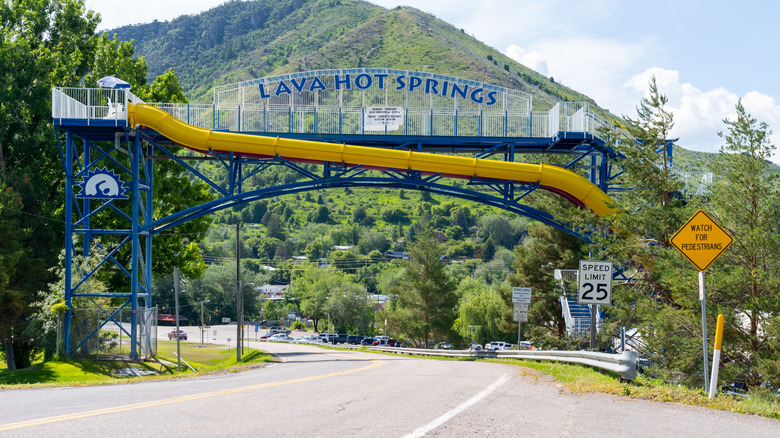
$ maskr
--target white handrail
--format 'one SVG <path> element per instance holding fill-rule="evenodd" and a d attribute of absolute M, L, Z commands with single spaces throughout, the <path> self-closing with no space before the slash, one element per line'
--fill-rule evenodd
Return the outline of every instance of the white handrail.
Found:
<path fill-rule="evenodd" d="M 364 117 L 362 107 L 295 104 L 295 108 L 288 105 L 226 104 L 194 104 L 154 103 L 153 105 L 188 123 L 202 128 L 218 130 L 240 130 L 250 132 L 277 132 L 330 134 L 425 135 L 468 137 L 482 136 L 499 137 L 553 137 L 561 131 L 595 134 L 595 128 L 602 123 L 587 103 L 558 103 L 550 111 L 533 111 L 529 109 L 492 110 L 469 108 L 431 109 L 408 107 L 404 108 L 404 123 L 393 130 L 363 132 Z M 126 123 L 126 109 L 130 103 L 140 103 L 139 99 L 127 90 L 57 87 L 52 89 L 52 116 L 54 120 L 83 119 L 88 126 L 95 119 L 112 120 L 117 127 Z"/>

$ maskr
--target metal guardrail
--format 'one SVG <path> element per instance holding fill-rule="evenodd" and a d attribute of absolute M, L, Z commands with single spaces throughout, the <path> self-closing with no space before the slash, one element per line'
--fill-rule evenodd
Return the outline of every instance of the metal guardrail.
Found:
<path fill-rule="evenodd" d="M 583 351 L 547 350 L 452 350 L 407 348 L 406 347 L 366 347 L 376 351 L 399 354 L 429 356 L 475 358 L 508 358 L 530 360 L 543 360 L 579 364 L 614 372 L 620 375 L 623 380 L 634 380 L 637 375 L 637 351 L 624 351 L 619 354 Z M 331 344 L 307 340 L 294 340 L 292 341 L 276 341 L 332 346 Z M 359 349 L 361 345 L 337 344 L 338 348 L 350 348 Z M 260 341 L 274 342 L 272 340 L 264 339 Z"/>
<path fill-rule="evenodd" d="M 382 347 L 373 347 L 371 349 L 390 353 L 414 355 L 449 357 L 489 358 L 507 358 L 531 360 L 543 360 L 579 364 L 593 367 L 614 372 L 620 375 L 623 380 L 634 380 L 637 375 L 637 353 L 633 351 L 626 351 L 619 354 L 613 354 L 596 352 L 580 351 L 545 350 L 503 350 L 493 351 L 481 350 L 477 351 L 459 350 L 440 350 Z"/>

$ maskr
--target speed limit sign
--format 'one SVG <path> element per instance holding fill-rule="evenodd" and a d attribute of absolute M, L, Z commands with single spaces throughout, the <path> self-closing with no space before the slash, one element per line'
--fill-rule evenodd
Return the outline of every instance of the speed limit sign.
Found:
<path fill-rule="evenodd" d="M 578 303 L 583 304 L 611 305 L 611 295 L 613 266 L 612 262 L 585 260 L 581 260 L 579 264 Z"/>

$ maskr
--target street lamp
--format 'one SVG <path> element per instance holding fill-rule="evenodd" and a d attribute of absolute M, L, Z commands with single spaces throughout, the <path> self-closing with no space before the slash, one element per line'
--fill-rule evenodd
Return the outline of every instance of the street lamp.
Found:
<path fill-rule="evenodd" d="M 243 328 L 244 320 L 243 316 L 244 308 L 244 295 L 240 279 L 240 232 L 241 228 L 240 220 L 236 222 L 236 246 L 235 250 L 236 264 L 236 286 L 237 302 L 236 300 L 237 308 L 237 346 L 241 344 L 241 348 L 237 348 L 237 362 L 241 362 L 241 358 L 243 347 Z"/>

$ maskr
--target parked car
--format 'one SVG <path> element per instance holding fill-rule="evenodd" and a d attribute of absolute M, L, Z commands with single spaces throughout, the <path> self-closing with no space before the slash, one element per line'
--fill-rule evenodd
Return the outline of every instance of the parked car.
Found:
<path fill-rule="evenodd" d="M 478 351 L 482 350 L 482 346 L 480 344 L 473 342 L 472 341 L 468 349 L 470 351 Z"/>
<path fill-rule="evenodd" d="M 294 340 L 288 334 L 284 333 L 278 333 L 271 335 L 268 339 L 268 340 L 273 341 L 289 341 Z"/>
<path fill-rule="evenodd" d="M 187 334 L 183 330 L 179 330 L 178 335 L 178 339 L 183 340 L 187 340 Z M 170 332 L 169 331 L 168 336 L 169 340 L 175 339 L 177 335 L 176 334 L 176 330 L 174 330 Z"/>
<path fill-rule="evenodd" d="M 437 344 L 436 344 L 434 348 L 437 349 L 452 349 L 453 347 L 453 345 L 451 343 L 441 342 Z"/>
<path fill-rule="evenodd" d="M 344 333 L 341 333 L 337 335 L 333 341 L 334 344 L 339 343 L 347 343 L 348 341 L 349 335 Z"/>
<path fill-rule="evenodd" d="M 273 326 L 268 329 L 270 334 L 284 333 L 289 335 L 291 332 L 291 330 L 280 326 Z"/>
<path fill-rule="evenodd" d="M 369 346 L 373 345 L 373 343 L 375 340 L 375 339 L 370 337 L 366 337 L 361 340 L 360 345 Z"/>
<path fill-rule="evenodd" d="M 402 343 L 401 342 L 394 339 L 375 339 L 373 343 L 371 344 L 374 346 L 382 346 L 397 347 L 401 347 Z"/>
<path fill-rule="evenodd" d="M 319 336 L 321 342 L 328 343 L 332 343 L 335 338 L 338 335 L 331 333 L 320 333 Z"/>
<path fill-rule="evenodd" d="M 357 345 L 361 344 L 361 341 L 365 338 L 364 336 L 356 335 L 350 335 L 347 340 L 347 344 L 348 343 L 352 345 Z"/>
<path fill-rule="evenodd" d="M 513 344 L 501 341 L 494 341 L 490 343 L 485 345 L 485 349 L 488 350 L 508 350 L 513 347 Z"/>

